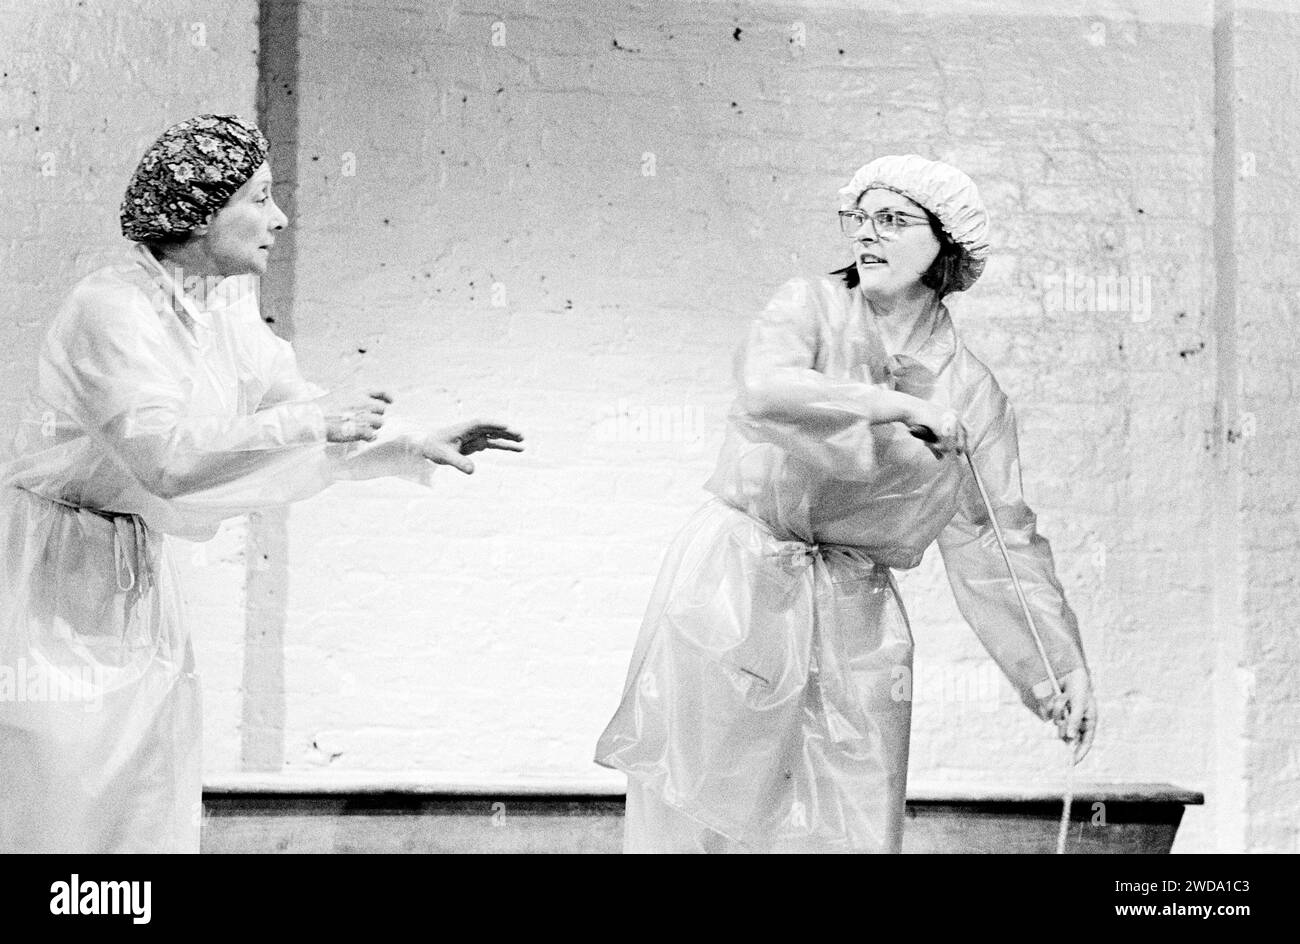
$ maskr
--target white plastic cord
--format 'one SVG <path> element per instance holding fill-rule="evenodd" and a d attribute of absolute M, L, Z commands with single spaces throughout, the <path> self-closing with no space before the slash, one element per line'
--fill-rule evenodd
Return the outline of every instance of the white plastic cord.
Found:
<path fill-rule="evenodd" d="M 967 451 L 965 457 L 986 509 L 998 545 L 1011 577 L 1014 588 L 1030 631 L 1053 688 L 1053 694 L 1058 697 L 1063 694 L 1062 688 L 1048 659 L 1045 648 L 1035 624 L 1025 596 L 1015 571 L 1004 539 L 988 494 L 976 468 L 971 453 Z"/>
<path fill-rule="evenodd" d="M 1012 562 L 988 494 L 974 463 L 972 454 L 967 450 L 965 457 L 986 509 L 998 545 L 1011 577 L 1014 588 L 1028 626 L 1052 686 L 1054 696 L 1061 697 L 1063 690 L 1047 656 L 1045 647 L 1039 634 Z M 1064 854 L 1074 792 L 1073 773 L 1074 769 L 1073 756 L 1067 758 L 1067 783 L 1058 831 L 1056 854 Z"/>
<path fill-rule="evenodd" d="M 1056 854 L 1065 854 L 1067 835 L 1071 820 L 1071 812 L 1074 790 L 1074 769 L 1073 756 L 1067 760 L 1067 770 L 1066 791 L 1063 798 L 1063 804 L 1061 817 L 1059 825 L 1056 849 Z"/>

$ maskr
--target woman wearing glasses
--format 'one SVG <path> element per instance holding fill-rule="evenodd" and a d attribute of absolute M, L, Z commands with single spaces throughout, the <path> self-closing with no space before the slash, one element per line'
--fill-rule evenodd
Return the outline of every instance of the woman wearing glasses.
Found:
<path fill-rule="evenodd" d="M 986 213 L 973 182 L 952 166 L 910 155 L 883 157 L 863 166 L 841 191 L 840 225 L 853 246 L 853 263 L 825 278 L 792 280 L 782 287 L 753 326 L 736 364 L 739 391 L 715 474 L 705 486 L 714 496 L 687 524 L 667 553 L 635 650 L 621 705 L 599 741 L 596 760 L 629 775 L 625 851 L 901 851 L 910 719 L 912 635 L 891 569 L 915 567 L 937 539 L 960 610 L 1031 709 L 1057 723 L 1081 760 L 1095 733 L 1096 711 L 1077 626 L 1055 576 L 1051 553 L 1021 495 L 1015 423 L 1010 406 L 992 375 L 959 339 L 942 299 L 975 283 L 988 252 Z M 1064 694 L 1057 698 L 1025 620 L 977 487 L 960 454 L 969 449 L 990 495 L 1046 653 Z"/>

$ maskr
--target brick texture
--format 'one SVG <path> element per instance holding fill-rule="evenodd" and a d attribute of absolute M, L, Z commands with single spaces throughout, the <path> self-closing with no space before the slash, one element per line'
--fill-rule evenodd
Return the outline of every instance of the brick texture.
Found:
<path fill-rule="evenodd" d="M 1296 302 L 1296 19 L 1259 4 L 1239 4 L 1227 29 L 1236 64 L 1217 90 L 1212 3 L 1085 5 L 894 2 L 869 15 L 850 3 L 327 2 L 303 3 L 298 28 L 293 339 L 308 375 L 329 383 L 376 383 L 396 389 L 400 412 L 435 424 L 474 414 L 509 418 L 529 435 L 525 457 L 482 455 L 473 478 L 440 469 L 433 490 L 386 482 L 340 486 L 290 512 L 283 752 L 286 770 L 618 779 L 590 764 L 593 741 L 616 704 L 639 621 L 664 548 L 704 495 L 731 395 L 730 360 L 747 324 L 783 279 L 848 261 L 833 219 L 836 187 L 872 155 L 914 151 L 958 164 L 978 181 L 994 219 L 994 255 L 980 284 L 950 304 L 959 329 L 1017 404 L 1025 484 L 1080 620 L 1101 696 L 1102 732 L 1080 779 L 1165 782 L 1207 791 L 1208 806 L 1185 817 L 1177 851 L 1294 850 L 1297 807 L 1294 454 L 1300 445 L 1289 425 Z M 114 243 L 116 203 L 138 150 L 170 120 L 217 105 L 250 112 L 256 80 L 256 4 L 0 5 L 4 133 L 0 146 L 7 215 L 0 223 L 5 406 L 19 400 L 40 332 L 61 292 Z M 988 673 L 989 661 L 953 606 L 936 553 L 901 579 L 918 642 L 912 779 L 1064 784 L 1064 750 Z M 215 776 L 240 766 L 243 538 L 238 521 L 186 567 L 207 686 L 207 769 Z M 1231 115 L 1239 148 L 1255 152 L 1255 172 L 1226 200 L 1215 157 L 1216 103 L 1225 87 L 1250 93 Z M 1242 254 L 1225 270 L 1213 233 L 1226 207 Z M 1225 329 L 1215 309 L 1223 277 L 1236 280 L 1236 314 Z M 1233 416 L 1223 416 L 1221 384 L 1240 378 Z M 208 48 L 189 47 L 191 20 L 206 21 Z M 1237 439 L 1242 412 L 1254 413 L 1255 438 Z M 58 175 L 40 174 L 53 151 Z"/>

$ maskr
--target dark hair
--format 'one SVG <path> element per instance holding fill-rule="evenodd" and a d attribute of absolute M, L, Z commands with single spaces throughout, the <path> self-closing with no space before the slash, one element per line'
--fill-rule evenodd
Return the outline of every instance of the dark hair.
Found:
<path fill-rule="evenodd" d="M 938 255 L 920 279 L 921 284 L 935 291 L 938 297 L 942 298 L 954 291 L 959 284 L 964 260 L 964 252 L 946 233 L 935 216 L 922 207 L 933 233 L 940 244 Z M 859 285 L 859 275 L 855 263 L 851 262 L 848 266 L 831 272 L 830 275 L 841 275 L 847 288 L 852 289 Z"/>

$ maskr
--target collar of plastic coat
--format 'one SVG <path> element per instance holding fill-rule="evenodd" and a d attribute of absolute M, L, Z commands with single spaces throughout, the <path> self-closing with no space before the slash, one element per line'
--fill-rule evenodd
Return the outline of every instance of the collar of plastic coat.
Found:
<path fill-rule="evenodd" d="M 135 244 L 133 251 L 137 268 L 145 277 L 148 286 L 142 285 L 156 308 L 173 312 L 193 335 L 195 326 L 211 330 L 211 312 L 251 308 L 256 311 L 257 305 L 256 287 L 252 276 L 215 276 L 195 280 L 195 285 L 191 286 L 176 281 L 144 244 Z M 201 291 L 186 291 L 196 287 Z"/>
<path fill-rule="evenodd" d="M 945 309 L 940 309 L 932 334 L 916 352 L 894 355 L 889 358 L 887 367 L 890 377 L 890 385 L 895 390 L 928 400 L 933 393 L 939 375 L 953 357 L 956 345 L 955 331 Z"/>
<path fill-rule="evenodd" d="M 963 263 L 956 291 L 966 290 L 980 277 L 990 250 L 988 239 L 988 215 L 974 182 L 964 173 L 951 165 L 910 154 L 879 157 L 862 166 L 839 192 L 842 209 L 853 208 L 863 192 L 872 188 L 883 188 L 899 193 L 923 207 L 936 217 L 945 232 L 963 251 Z"/>

